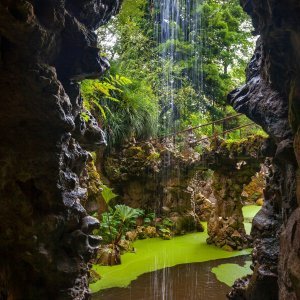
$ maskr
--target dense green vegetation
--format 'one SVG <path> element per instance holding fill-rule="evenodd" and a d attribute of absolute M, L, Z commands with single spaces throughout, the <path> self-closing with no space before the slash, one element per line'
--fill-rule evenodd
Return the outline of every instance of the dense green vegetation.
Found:
<path fill-rule="evenodd" d="M 181 1 L 181 16 L 171 24 L 177 35 L 161 39 L 162 18 L 158 3 L 153 0 L 124 0 L 120 14 L 106 26 L 99 29 L 98 33 L 102 56 L 106 56 L 111 61 L 111 69 L 104 77 L 97 80 L 87 80 L 82 83 L 82 91 L 85 108 L 92 111 L 108 134 L 110 146 L 121 144 L 127 139 L 134 137 L 141 140 L 166 132 L 199 125 L 235 113 L 226 104 L 226 94 L 244 82 L 244 70 L 254 46 L 254 41 L 251 34 L 251 23 L 239 4 L 239 0 L 214 0 L 192 1 L 187 15 L 186 1 Z M 242 125 L 250 122 L 244 117 L 218 124 L 209 128 L 199 129 L 196 134 L 208 135 Z M 242 134 L 238 131 L 231 133 L 228 137 L 237 138 L 258 130 L 252 127 L 244 129 Z"/>

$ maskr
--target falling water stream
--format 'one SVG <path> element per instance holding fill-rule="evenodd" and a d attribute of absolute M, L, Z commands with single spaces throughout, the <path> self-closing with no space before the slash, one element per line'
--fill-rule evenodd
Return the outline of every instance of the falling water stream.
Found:
<path fill-rule="evenodd" d="M 202 45 L 198 40 L 199 33 L 201 29 L 201 15 L 199 9 L 201 1 L 197 0 L 153 0 L 155 15 L 154 19 L 155 27 L 154 31 L 158 46 L 162 69 L 162 75 L 160 83 L 161 89 L 161 103 L 162 111 L 160 116 L 161 120 L 162 132 L 167 136 L 164 142 L 165 146 L 171 150 L 165 152 L 162 158 L 165 167 L 162 171 L 162 181 L 166 183 L 164 189 L 168 190 L 168 183 L 170 178 L 176 178 L 180 183 L 181 173 L 180 166 L 175 164 L 172 160 L 172 152 L 176 147 L 176 141 L 175 134 L 178 130 L 180 125 L 180 119 L 179 110 L 176 104 L 176 98 L 179 90 L 184 87 L 187 82 L 192 87 L 201 94 L 202 81 L 202 61 L 200 55 Z M 169 137 L 169 133 L 174 133 L 174 136 Z M 169 193 L 164 191 L 164 196 Z M 189 94 L 184 96 L 188 98 Z"/>
<path fill-rule="evenodd" d="M 184 86 L 185 82 L 190 82 L 198 91 L 202 84 L 202 61 L 200 55 L 201 43 L 197 40 L 199 32 L 201 29 L 201 15 L 198 9 L 201 1 L 197 0 L 154 0 L 155 13 L 155 32 L 161 60 L 162 69 L 161 90 L 163 93 L 163 107 L 162 114 L 164 130 L 167 133 L 176 131 L 178 125 L 176 121 L 178 121 L 179 117 L 175 102 L 175 91 Z"/>

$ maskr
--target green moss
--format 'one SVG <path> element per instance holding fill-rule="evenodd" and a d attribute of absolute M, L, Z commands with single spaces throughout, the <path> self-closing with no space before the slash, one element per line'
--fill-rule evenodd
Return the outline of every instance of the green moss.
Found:
<path fill-rule="evenodd" d="M 250 270 L 251 261 L 247 261 L 244 267 L 237 264 L 222 264 L 217 267 L 213 268 L 212 271 L 216 276 L 218 280 L 224 283 L 229 286 L 232 286 L 237 278 L 240 278 L 252 273 L 251 268 Z"/>
<path fill-rule="evenodd" d="M 160 153 L 154 152 L 150 154 L 147 158 L 147 160 L 151 161 L 155 161 L 159 160 L 160 156 Z"/>
<path fill-rule="evenodd" d="M 90 152 L 91 155 L 94 162 L 96 162 L 97 158 L 97 153 L 95 152 Z"/>
<path fill-rule="evenodd" d="M 144 150 L 139 146 L 132 146 L 126 150 L 126 155 L 128 156 L 132 156 L 143 157 L 145 154 Z"/>
<path fill-rule="evenodd" d="M 261 145 L 265 138 L 263 135 L 257 134 L 259 135 L 253 135 L 246 138 L 238 139 L 228 139 L 222 142 L 220 146 L 215 149 L 216 150 L 227 151 L 230 153 L 234 153 L 235 155 L 242 154 L 246 151 L 246 152 L 250 154 L 254 152 L 259 152 Z"/>
<path fill-rule="evenodd" d="M 247 142 L 247 139 L 241 139 L 237 140 L 233 139 L 228 139 L 224 141 L 221 145 L 221 147 L 224 147 L 230 152 L 234 150 L 239 149 L 241 145 Z"/>
<path fill-rule="evenodd" d="M 99 202 L 101 198 L 101 187 L 102 183 L 101 180 L 100 175 L 97 170 L 93 160 L 87 163 L 86 170 L 88 175 L 88 179 L 86 180 L 87 194 L 87 202 L 82 204 L 85 206 L 88 202 Z"/>
<path fill-rule="evenodd" d="M 120 171 L 120 166 L 119 161 L 114 159 L 111 157 L 107 157 L 106 159 L 105 166 L 105 170 L 107 174 L 110 179 L 120 178 L 122 174 L 121 169 Z"/>

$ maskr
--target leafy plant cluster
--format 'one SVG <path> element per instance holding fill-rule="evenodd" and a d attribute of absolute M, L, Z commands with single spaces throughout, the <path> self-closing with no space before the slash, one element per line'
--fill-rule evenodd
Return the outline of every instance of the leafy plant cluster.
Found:
<path fill-rule="evenodd" d="M 143 211 L 129 207 L 125 205 L 117 205 L 113 208 L 109 208 L 109 211 L 102 214 L 101 217 L 101 224 L 99 234 L 103 239 L 104 243 L 117 245 L 124 236 L 127 231 L 133 230 L 136 226 L 136 222 L 137 218 L 143 214 Z"/>
<path fill-rule="evenodd" d="M 125 205 L 117 205 L 112 208 L 110 207 L 108 211 L 101 214 L 100 219 L 101 224 L 98 233 L 103 239 L 104 244 L 111 244 L 117 246 L 123 238 L 125 240 L 125 234 L 130 231 L 137 230 L 137 223 L 138 219 L 142 219 L 142 226 L 146 227 L 151 226 L 155 227 L 159 236 L 163 238 L 169 239 L 171 236 L 174 229 L 174 222 L 168 218 L 164 218 L 159 222 L 155 223 L 156 214 L 153 212 L 146 213 L 143 209 L 135 209 Z M 140 237 L 145 238 L 145 234 Z"/>
<path fill-rule="evenodd" d="M 149 87 L 142 82 L 134 81 L 124 76 L 116 74 L 107 76 L 101 80 L 86 80 L 82 83 L 81 87 L 84 104 L 85 109 L 92 111 L 94 115 L 98 116 L 98 120 L 102 127 L 106 130 L 109 140 L 109 145 L 117 145 L 122 143 L 133 136 L 140 139 L 146 139 L 156 134 L 157 126 L 157 105 L 153 100 L 155 97 Z"/>
<path fill-rule="evenodd" d="M 137 219 L 142 218 L 144 226 L 148 226 L 154 222 L 156 215 L 152 212 L 146 213 L 145 210 L 132 208 L 123 204 L 119 204 L 112 207 L 109 204 L 112 200 L 118 196 L 118 195 L 114 193 L 112 189 L 105 185 L 102 185 L 102 196 L 104 200 L 108 206 L 108 211 L 101 214 L 100 219 L 100 227 L 97 233 L 102 237 L 105 244 L 111 244 L 117 246 L 121 240 L 125 237 L 126 232 L 136 229 L 137 225 Z"/>

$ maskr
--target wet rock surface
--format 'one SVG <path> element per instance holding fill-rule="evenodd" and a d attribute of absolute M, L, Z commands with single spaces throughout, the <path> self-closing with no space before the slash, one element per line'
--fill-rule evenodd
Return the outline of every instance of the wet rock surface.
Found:
<path fill-rule="evenodd" d="M 85 197 L 86 190 L 80 186 L 79 178 L 90 155 L 82 147 L 90 150 L 103 143 L 102 131 L 94 124 L 85 124 L 80 120 L 81 102 L 77 80 L 89 77 L 99 76 L 108 66 L 107 62 L 99 57 L 96 45 L 96 36 L 91 30 L 104 23 L 118 9 L 119 1 L 97 1 L 93 0 L 75 1 L 31 1 L 5 0 L 0 2 L 0 87 L 1 91 L 0 146 L 1 174 L 0 201 L 0 299 L 88 299 L 88 262 L 98 247 L 99 240 L 91 235 L 91 231 L 98 225 L 98 221 L 88 216 L 80 201 Z"/>
<path fill-rule="evenodd" d="M 257 0 L 249 1 L 242 0 L 241 3 L 246 11 L 252 18 L 256 33 L 260 35 L 255 53 L 247 69 L 247 83 L 242 87 L 232 92 L 229 96 L 229 101 L 238 112 L 242 112 L 255 122 L 262 126 L 272 139 L 265 148 L 265 155 L 273 158 L 267 178 L 267 186 L 264 193 L 264 207 L 254 220 L 252 232 L 255 239 L 254 245 L 253 264 L 254 272 L 252 276 L 237 282 L 229 296 L 230 299 L 251 299 L 256 300 L 299 299 L 299 286 L 300 282 L 299 263 L 299 235 L 295 235 L 299 230 L 300 223 L 298 211 L 299 201 L 298 175 L 299 157 L 299 96 L 300 70 L 299 55 L 300 43 L 299 18 L 300 6 L 298 1 L 261 1 Z"/>
<path fill-rule="evenodd" d="M 103 184 L 99 172 L 96 168 L 94 160 L 90 156 L 86 166 L 86 167 L 81 174 L 80 178 L 80 182 L 81 186 L 87 190 L 87 192 L 81 202 L 83 206 L 87 211 L 88 213 L 92 214 L 96 212 L 100 213 L 107 208 L 107 206 L 103 198 L 102 194 L 103 188 Z"/>

